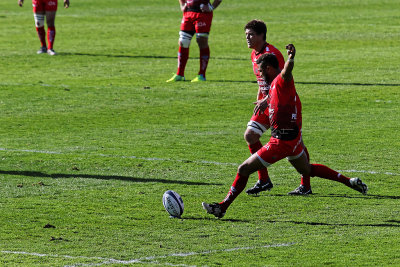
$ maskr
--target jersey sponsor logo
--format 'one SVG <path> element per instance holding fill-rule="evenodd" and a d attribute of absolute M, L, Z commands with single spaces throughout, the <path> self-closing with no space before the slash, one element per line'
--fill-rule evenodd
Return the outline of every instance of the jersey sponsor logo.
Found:
<path fill-rule="evenodd" d="M 55 6 L 57 3 L 54 1 L 49 1 L 48 4 L 50 6 Z"/>
<path fill-rule="evenodd" d="M 293 113 L 292 116 L 292 120 L 297 120 L 297 113 Z"/>
<path fill-rule="evenodd" d="M 198 27 L 204 27 L 208 25 L 204 22 L 200 22 L 198 23 L 197 24 Z"/>

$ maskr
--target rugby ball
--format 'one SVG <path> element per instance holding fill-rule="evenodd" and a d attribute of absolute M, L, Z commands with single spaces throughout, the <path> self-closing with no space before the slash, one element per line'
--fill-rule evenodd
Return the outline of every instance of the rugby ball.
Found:
<path fill-rule="evenodd" d="M 169 214 L 171 217 L 180 218 L 183 213 L 184 209 L 184 204 L 182 199 L 180 195 L 179 194 L 172 190 L 167 190 L 163 195 L 163 205 L 165 209 Z"/>

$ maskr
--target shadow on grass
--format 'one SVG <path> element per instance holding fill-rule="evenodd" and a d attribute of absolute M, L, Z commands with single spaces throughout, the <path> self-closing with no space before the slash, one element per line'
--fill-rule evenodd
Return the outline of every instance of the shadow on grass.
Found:
<path fill-rule="evenodd" d="M 81 56 L 102 57 L 123 58 L 132 58 L 132 59 L 137 58 L 141 58 L 160 59 L 177 59 L 177 56 L 151 55 L 139 55 L 119 54 L 100 54 L 90 53 L 70 52 L 60 52 L 56 55 L 63 56 Z M 213 57 L 213 60 L 226 60 L 243 61 L 247 61 L 250 59 L 244 58 L 239 58 L 219 57 Z M 190 59 L 199 60 L 199 57 L 190 57 Z"/>
<path fill-rule="evenodd" d="M 221 218 L 223 219 L 219 219 L 210 216 L 213 216 L 211 215 L 209 216 L 211 217 L 186 217 L 184 216 L 180 219 L 185 220 L 189 220 L 210 221 L 215 221 L 232 222 L 238 222 L 247 223 L 251 221 L 249 220 L 231 219 L 227 219 Z"/>
<path fill-rule="evenodd" d="M 146 178 L 140 178 L 128 176 L 112 175 L 102 175 L 80 174 L 65 174 L 61 173 L 49 174 L 41 172 L 29 171 L 6 171 L 0 170 L 0 174 L 13 175 L 25 176 L 34 177 L 39 177 L 59 179 L 66 178 L 86 178 L 90 179 L 113 180 L 117 180 L 133 182 L 150 183 L 148 182 L 161 183 L 174 184 L 197 185 L 223 185 L 220 183 L 213 183 L 189 181 L 175 180 L 164 179 Z"/>
<path fill-rule="evenodd" d="M 301 196 L 297 195 L 277 194 L 262 194 L 251 196 L 254 197 L 281 197 L 300 198 L 338 198 L 359 199 L 400 199 L 400 196 L 382 195 L 375 195 L 371 194 L 363 195 L 362 194 L 356 195 L 348 195 L 344 193 L 342 194 L 330 194 L 322 195 L 324 194 L 312 193 L 314 194 Z"/>
<path fill-rule="evenodd" d="M 375 195 L 371 194 L 363 195 L 362 194 L 358 195 L 349 195 L 343 194 L 345 195 L 333 194 L 329 194 L 327 195 L 317 195 L 317 197 L 333 197 L 337 198 L 338 197 L 348 198 L 352 198 L 371 199 L 400 199 L 400 196 L 381 195 Z"/>
<path fill-rule="evenodd" d="M 394 84 L 374 83 L 351 83 L 323 82 L 305 82 L 298 81 L 294 82 L 297 84 L 316 85 L 328 85 L 339 86 L 337 85 L 346 86 L 389 86 L 396 87 L 400 86 L 400 84 Z M 246 80 L 248 81 L 230 80 L 210 80 L 210 82 L 217 82 L 224 83 L 222 82 L 231 83 L 256 83 L 256 81 L 252 81 Z"/>
<path fill-rule="evenodd" d="M 386 221 L 385 223 L 371 224 L 357 224 L 337 223 L 332 223 L 314 222 L 296 221 L 292 221 L 288 220 L 284 221 L 268 220 L 265 222 L 274 223 L 285 223 L 309 225 L 318 226 L 343 226 L 360 227 L 364 227 L 368 226 L 375 227 L 400 227 L 400 221 L 392 220 Z"/>

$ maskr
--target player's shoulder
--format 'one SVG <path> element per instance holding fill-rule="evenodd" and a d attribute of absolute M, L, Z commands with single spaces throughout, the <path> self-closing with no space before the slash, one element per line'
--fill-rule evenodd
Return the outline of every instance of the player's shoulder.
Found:
<path fill-rule="evenodd" d="M 268 43 L 265 49 L 265 53 L 269 53 L 280 54 L 282 53 L 273 45 L 269 43 Z"/>

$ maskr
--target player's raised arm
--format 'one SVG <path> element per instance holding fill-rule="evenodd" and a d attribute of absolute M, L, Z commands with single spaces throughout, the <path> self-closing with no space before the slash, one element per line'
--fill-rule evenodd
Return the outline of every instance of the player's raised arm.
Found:
<path fill-rule="evenodd" d="M 288 56 L 288 60 L 286 61 L 283 69 L 281 72 L 282 78 L 286 81 L 291 81 L 293 78 L 292 72 L 294 65 L 294 59 L 296 52 L 296 50 L 293 44 L 288 44 L 286 47 Z"/>
<path fill-rule="evenodd" d="M 180 6 L 182 12 L 185 12 L 187 8 L 186 1 L 187 0 L 179 0 Z"/>
<path fill-rule="evenodd" d="M 215 9 L 219 6 L 222 1 L 223 0 L 214 0 L 212 4 L 213 9 Z"/>

